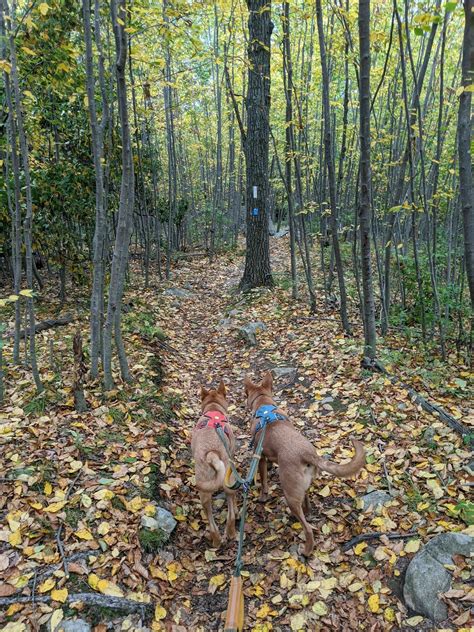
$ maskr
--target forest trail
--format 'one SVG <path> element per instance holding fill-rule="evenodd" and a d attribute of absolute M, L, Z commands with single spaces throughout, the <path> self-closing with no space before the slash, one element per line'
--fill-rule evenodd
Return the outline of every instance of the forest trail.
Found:
<path fill-rule="evenodd" d="M 338 461 L 352 455 L 348 435 L 354 434 L 366 444 L 369 462 L 356 480 L 315 479 L 310 493 L 316 545 L 314 555 L 306 562 L 297 556 L 301 525 L 290 516 L 281 495 L 275 470 L 270 473 L 270 499 L 263 505 L 256 501 L 258 490 L 252 491 L 247 520 L 244 562 L 247 630 L 351 629 L 384 630 L 410 622 L 423 629 L 423 618 L 410 616 L 400 599 L 400 578 L 415 551 L 435 533 L 466 530 L 467 518 L 457 504 L 467 497 L 469 453 L 457 435 L 410 402 L 405 391 L 392 385 L 382 375 L 360 372 L 360 341 L 342 336 L 336 314 L 321 313 L 309 318 L 305 301 L 291 302 L 289 289 L 259 290 L 243 296 L 235 292 L 243 266 L 242 254 L 230 253 L 219 256 L 212 265 L 200 258 L 183 259 L 173 267 L 171 282 L 128 292 L 124 327 L 135 381 L 130 386 L 120 385 L 104 400 L 98 385 L 85 392 L 91 409 L 83 414 L 74 413 L 68 375 L 60 397 L 52 398 L 54 375 L 49 375 L 49 388 L 42 408 L 27 403 L 33 391 L 25 370 L 19 370 L 0 443 L 4 477 L 0 483 L 4 521 L 0 556 L 7 582 L 3 596 L 17 595 L 36 578 L 36 594 L 54 599 L 52 604 L 11 606 L 9 621 L 45 622 L 52 616 L 72 617 L 76 611 L 60 601 L 65 595 L 91 591 L 158 603 L 153 630 L 220 630 L 237 544 L 227 543 L 217 551 L 209 548 L 205 535 L 207 527 L 194 485 L 189 435 L 199 416 L 199 387 L 224 379 L 229 392 L 231 422 L 236 426 L 240 469 L 245 473 L 248 462 L 249 417 L 244 407 L 243 378 L 247 373 L 256 377 L 272 367 L 295 367 L 296 379 L 284 377 L 275 380 L 276 399 L 320 452 Z M 149 513 L 151 502 L 169 509 L 179 522 L 169 542 L 162 547 L 139 536 L 142 516 Z M 87 608 L 78 614 L 91 622 L 112 621 L 112 629 L 141 629 L 138 614 L 116 616 L 116 612 Z M 61 561 L 57 548 L 58 529 L 66 557 L 83 554 L 82 562 L 71 565 L 69 579 L 58 574 L 42 581 L 41 570 Z M 50 338 L 67 360 L 77 323 L 42 335 L 40 345 L 47 348 Z M 380 509 L 363 511 L 357 498 L 372 490 L 394 493 L 391 501 Z M 342 546 L 356 535 L 375 531 L 402 534 L 402 540 L 375 540 L 344 551 Z M 288 264 L 285 240 L 271 240 L 275 277 L 281 280 Z M 238 327 L 251 321 L 262 321 L 267 329 L 257 334 L 258 345 L 251 347 L 239 337 Z M 467 412 L 466 402 L 444 397 L 440 402 L 457 417 Z M 213 503 L 222 532 L 225 516 L 220 497 Z M 185 296 L 169 295 L 169 290 L 185 290 Z M 159 331 L 166 336 L 164 352 Z M 80 321 L 86 336 L 87 322 Z"/>

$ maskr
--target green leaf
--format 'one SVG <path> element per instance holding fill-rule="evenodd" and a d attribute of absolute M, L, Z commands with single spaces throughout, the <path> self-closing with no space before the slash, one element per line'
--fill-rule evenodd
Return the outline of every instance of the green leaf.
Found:
<path fill-rule="evenodd" d="M 420 36 L 422 36 L 424 31 L 423 30 L 421 27 L 418 26 L 414 28 L 415 35 Z"/>
<path fill-rule="evenodd" d="M 451 2 L 447 2 L 445 6 L 445 10 L 446 12 L 450 12 L 454 11 L 457 7 L 457 1 L 449 1 Z"/>

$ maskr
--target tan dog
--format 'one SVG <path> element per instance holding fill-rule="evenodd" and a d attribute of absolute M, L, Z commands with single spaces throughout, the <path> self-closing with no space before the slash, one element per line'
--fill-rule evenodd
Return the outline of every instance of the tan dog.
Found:
<path fill-rule="evenodd" d="M 285 498 L 292 513 L 302 524 L 306 538 L 303 555 L 309 556 L 314 548 L 314 540 L 311 527 L 304 516 L 309 510 L 307 491 L 311 484 L 313 476 L 317 471 L 325 471 L 340 477 L 346 477 L 358 473 L 365 463 L 365 452 L 361 442 L 354 440 L 355 456 L 351 461 L 345 464 L 338 464 L 318 456 L 314 447 L 291 423 L 278 407 L 273 411 L 285 418 L 267 424 L 262 455 L 259 464 L 259 471 L 262 488 L 260 497 L 263 501 L 268 494 L 267 461 L 278 463 L 280 481 Z M 260 434 L 256 429 L 260 419 L 255 418 L 255 413 L 264 405 L 276 406 L 272 396 L 272 375 L 269 371 L 260 384 L 255 384 L 247 376 L 244 381 L 248 407 L 254 415 L 251 425 L 251 431 L 255 442 Z"/>
<path fill-rule="evenodd" d="M 207 515 L 210 528 L 210 535 L 212 544 L 215 548 L 221 544 L 221 537 L 213 516 L 212 505 L 212 496 L 214 492 L 224 488 L 227 500 L 228 513 L 226 527 L 226 536 L 232 539 L 235 535 L 235 493 L 223 485 L 229 459 L 223 444 L 216 431 L 215 426 L 219 425 L 223 428 L 227 438 L 230 454 L 233 455 L 235 448 L 235 440 L 233 430 L 227 419 L 227 410 L 226 391 L 224 383 L 221 381 L 217 389 L 201 389 L 202 415 L 192 433 L 191 449 L 195 462 L 195 478 L 202 505 Z"/>

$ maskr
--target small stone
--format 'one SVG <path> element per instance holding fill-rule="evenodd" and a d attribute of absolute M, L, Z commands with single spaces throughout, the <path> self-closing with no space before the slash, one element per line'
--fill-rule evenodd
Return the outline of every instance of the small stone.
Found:
<path fill-rule="evenodd" d="M 229 317 L 237 316 L 240 313 L 238 309 L 233 309 L 228 312 Z"/>
<path fill-rule="evenodd" d="M 446 570 L 445 565 L 453 565 L 453 555 L 460 554 L 466 556 L 474 554 L 474 538 L 465 534 L 451 532 L 440 534 L 431 539 L 414 557 L 407 568 L 403 593 L 406 604 L 413 610 L 429 618 L 435 622 L 444 621 L 448 615 L 447 605 L 439 599 L 438 595 L 449 590 L 451 586 L 451 574 Z"/>
<path fill-rule="evenodd" d="M 291 382 L 295 381 L 297 374 L 298 369 L 296 367 L 292 367 L 288 366 L 289 367 L 275 367 L 271 370 L 275 379 L 282 378 L 287 378 Z"/>
<path fill-rule="evenodd" d="M 360 498 L 363 504 L 361 509 L 365 510 L 371 507 L 374 512 L 378 507 L 379 507 L 392 500 L 391 494 L 380 490 L 375 490 L 365 495 Z"/>
<path fill-rule="evenodd" d="M 333 402 L 334 402 L 334 398 L 330 396 L 328 396 L 326 397 L 320 401 L 320 404 L 329 404 Z"/>
<path fill-rule="evenodd" d="M 256 333 L 259 331 L 263 331 L 267 329 L 266 325 L 260 321 L 251 322 L 239 328 L 239 334 L 246 342 L 252 346 L 255 346 L 257 343 Z"/>
<path fill-rule="evenodd" d="M 429 427 L 424 431 L 423 436 L 424 441 L 428 444 L 432 444 L 434 440 L 434 437 L 436 433 L 435 429 L 431 427 Z"/>
<path fill-rule="evenodd" d="M 224 318 L 219 321 L 219 327 L 226 328 L 230 327 L 232 324 L 232 320 L 229 318 Z"/>
<path fill-rule="evenodd" d="M 157 522 L 159 528 L 166 533 L 169 537 L 175 528 L 177 524 L 177 522 L 171 513 L 167 510 L 161 507 L 157 507 L 154 518 Z"/>
<path fill-rule="evenodd" d="M 82 619 L 65 619 L 58 624 L 53 632 L 91 632 L 91 627 L 89 623 Z"/>
<path fill-rule="evenodd" d="M 186 289 L 178 288 L 168 288 L 162 293 L 167 296 L 171 296 L 179 298 L 191 298 L 195 295 L 192 292 Z"/>

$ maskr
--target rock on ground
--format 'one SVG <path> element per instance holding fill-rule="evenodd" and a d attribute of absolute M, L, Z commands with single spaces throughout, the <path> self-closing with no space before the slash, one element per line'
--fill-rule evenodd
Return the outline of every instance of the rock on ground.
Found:
<path fill-rule="evenodd" d="M 239 334 L 246 342 L 252 346 L 255 346 L 257 343 L 257 339 L 256 335 L 258 331 L 263 331 L 267 329 L 266 325 L 262 321 L 257 321 L 248 323 L 239 328 Z"/>
<path fill-rule="evenodd" d="M 91 632 L 91 627 L 89 623 L 82 619 L 65 619 L 58 624 L 55 628 L 54 632 Z"/>
<path fill-rule="evenodd" d="M 392 500 L 391 495 L 387 492 L 379 490 L 374 490 L 359 498 L 362 502 L 362 509 L 365 510 L 370 507 L 374 510 L 388 502 Z"/>
<path fill-rule="evenodd" d="M 474 553 L 474 537 L 459 533 L 444 533 L 433 537 L 411 561 L 407 569 L 403 591 L 405 602 L 412 609 L 436 622 L 440 622 L 446 619 L 448 615 L 447 607 L 445 603 L 439 599 L 439 594 L 448 591 L 451 585 L 451 576 L 444 566 L 453 564 L 452 556 L 456 554 L 468 556 Z"/>
<path fill-rule="evenodd" d="M 141 525 L 151 531 L 160 529 L 167 535 L 168 539 L 178 523 L 177 522 L 171 513 L 167 510 L 161 507 L 156 507 L 154 516 L 152 517 L 143 515 L 141 519 Z"/>
<path fill-rule="evenodd" d="M 277 379 L 282 377 L 286 378 L 291 382 L 295 381 L 297 374 L 298 369 L 295 367 L 286 366 L 288 367 L 274 367 L 272 370 L 273 376 Z"/>
<path fill-rule="evenodd" d="M 191 298 L 195 295 L 192 292 L 186 289 L 178 288 L 168 288 L 162 293 L 166 296 L 171 296 L 179 298 Z"/>

